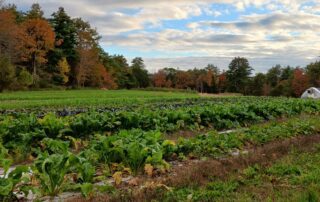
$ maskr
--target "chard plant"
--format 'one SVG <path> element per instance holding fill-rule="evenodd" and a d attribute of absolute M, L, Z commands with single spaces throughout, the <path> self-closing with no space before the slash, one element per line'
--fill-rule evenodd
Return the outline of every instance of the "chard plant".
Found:
<path fill-rule="evenodd" d="M 0 169 L 3 169 L 3 174 L 0 178 L 0 201 L 10 201 L 17 200 L 16 196 L 14 192 L 16 190 L 22 190 L 26 192 L 27 193 L 29 189 L 27 184 L 29 181 L 29 177 L 23 175 L 24 173 L 28 173 L 30 169 L 26 166 L 18 166 L 9 172 L 10 167 L 12 164 L 12 160 L 8 158 L 8 154 L 6 149 L 1 145 L 0 146 Z"/>

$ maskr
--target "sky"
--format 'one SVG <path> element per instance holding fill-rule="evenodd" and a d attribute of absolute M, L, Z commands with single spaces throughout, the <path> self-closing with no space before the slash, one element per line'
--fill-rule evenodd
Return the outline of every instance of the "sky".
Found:
<path fill-rule="evenodd" d="M 48 17 L 61 6 L 65 8 L 68 14 L 73 17 L 80 17 L 87 21 L 96 28 L 102 37 L 101 42 L 102 47 L 110 54 L 122 54 L 129 60 L 135 57 L 143 57 L 146 67 L 150 72 L 154 72 L 164 67 L 174 67 L 183 70 L 196 67 L 201 68 L 211 63 L 222 69 L 227 69 L 229 63 L 235 57 L 246 57 L 256 72 L 265 72 L 270 68 L 277 64 L 303 67 L 309 63 L 317 60 L 320 55 L 320 0 L 169 0 L 59 0 L 7 0 L 6 3 L 15 3 L 20 10 L 28 10 L 33 3 L 39 3 Z"/>

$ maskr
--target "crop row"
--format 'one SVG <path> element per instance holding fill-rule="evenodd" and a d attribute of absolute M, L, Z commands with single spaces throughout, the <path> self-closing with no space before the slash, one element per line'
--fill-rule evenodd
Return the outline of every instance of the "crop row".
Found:
<path fill-rule="evenodd" d="M 174 110 L 158 110 L 144 109 L 126 112 L 124 111 L 112 113 L 108 112 L 103 113 L 95 112 L 84 113 L 73 116 L 63 117 L 59 117 L 54 114 L 50 113 L 42 118 L 38 118 L 35 114 L 20 114 L 16 116 L 0 116 L 0 142 L 11 152 L 18 154 L 26 154 L 30 153 L 32 147 L 44 138 L 62 139 L 75 138 L 87 139 L 96 133 L 111 134 L 121 130 L 141 129 L 145 131 L 156 130 L 163 132 L 169 132 L 184 129 L 188 129 L 197 130 L 206 127 L 218 130 L 239 127 L 284 116 L 290 116 L 305 113 L 318 113 L 320 110 L 320 103 L 310 100 L 284 99 L 268 99 L 264 100 L 252 99 L 247 101 L 243 100 L 236 103 L 209 103 L 204 105 L 189 107 L 184 107 Z"/>
<path fill-rule="evenodd" d="M 14 116 L 25 113 L 29 114 L 32 113 L 36 114 L 39 117 L 43 117 L 46 113 L 54 112 L 58 116 L 70 116 L 91 111 L 95 111 L 100 113 L 107 112 L 131 111 L 135 111 L 138 109 L 175 109 L 183 107 L 188 107 L 198 105 L 204 105 L 210 103 L 228 103 L 237 101 L 235 98 L 192 98 L 180 99 L 176 98 L 168 99 L 164 99 L 154 98 L 144 102 L 130 100 L 130 102 L 124 99 L 120 100 L 115 99 L 113 103 L 106 103 L 102 106 L 89 104 L 85 107 L 45 107 L 17 109 L 0 109 L 0 114 L 5 115 L 10 115 Z M 255 99 L 253 98 L 246 98 L 249 99 Z"/>
<path fill-rule="evenodd" d="M 0 105 L 0 116 L 3 115 L 17 116 L 21 114 L 33 114 L 38 116 L 36 117 L 44 117 L 48 113 L 53 113 L 58 116 L 71 116 L 76 115 L 81 113 L 85 113 L 93 111 L 101 113 L 111 113 L 123 111 L 136 111 L 144 109 L 159 110 L 175 110 L 181 108 L 191 107 L 198 106 L 206 106 L 212 104 L 240 104 L 248 102 L 255 102 L 258 100 L 261 102 L 265 101 L 267 102 L 271 101 L 298 100 L 290 98 L 250 97 L 238 97 L 196 98 L 184 98 L 186 99 L 178 98 L 168 98 L 164 99 L 160 97 L 151 99 L 151 98 L 146 101 L 119 99 L 115 98 L 109 102 L 103 103 L 103 105 L 88 104 L 84 106 L 70 106 L 66 105 L 56 106 L 47 106 L 39 104 L 39 106 L 35 108 L 7 108 L 1 109 L 2 102 Z"/>
<path fill-rule="evenodd" d="M 139 130 L 129 130 L 121 131 L 116 135 L 108 136 L 101 134 L 96 134 L 91 141 L 83 145 L 80 152 L 74 152 L 81 143 L 81 140 L 77 140 L 65 141 L 48 138 L 43 139 L 38 145 L 34 145 L 34 151 L 36 158 L 32 166 L 17 166 L 13 171 L 7 172 L 12 162 L 9 155 L 4 147 L 0 145 L 0 167 L 4 169 L 5 173 L 0 179 L 0 199 L 13 200 L 16 192 L 21 191 L 27 193 L 31 191 L 37 195 L 47 195 L 54 196 L 65 190 L 77 190 L 82 192 L 84 196 L 90 196 L 91 193 L 97 191 L 109 191 L 112 189 L 107 185 L 101 185 L 111 176 L 114 178 L 115 184 L 121 183 L 121 177 L 125 175 L 135 175 L 144 170 L 148 175 L 152 176 L 154 172 L 166 172 L 170 167 L 169 161 L 173 159 L 184 159 L 186 155 L 212 156 L 214 157 L 228 154 L 235 149 L 241 149 L 249 142 L 256 145 L 262 144 L 277 139 L 287 138 L 299 135 L 310 135 L 320 133 L 320 120 L 315 116 L 294 118 L 282 123 L 269 123 L 263 126 L 254 126 L 244 131 L 227 134 L 220 134 L 213 132 L 188 139 L 181 138 L 176 142 L 164 139 L 160 132 L 152 131 L 147 132 Z"/>

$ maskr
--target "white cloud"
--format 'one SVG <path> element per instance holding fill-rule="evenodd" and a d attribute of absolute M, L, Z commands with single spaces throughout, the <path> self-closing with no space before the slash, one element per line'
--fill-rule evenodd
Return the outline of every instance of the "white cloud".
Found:
<path fill-rule="evenodd" d="M 319 55 L 320 39 L 319 35 L 320 31 L 320 0 L 196 0 L 159 0 L 155 1 L 145 0 L 72 0 L 65 1 L 59 0 L 37 0 L 48 15 L 57 10 L 59 6 L 63 6 L 72 17 L 81 17 L 91 23 L 103 37 L 102 41 L 105 46 L 118 46 L 133 50 L 165 52 L 176 56 L 183 55 L 201 56 L 183 60 L 178 64 L 179 59 L 149 59 L 147 64 L 153 69 L 156 65 L 151 65 L 152 61 L 165 66 L 164 61 L 172 61 L 173 66 L 186 66 L 184 67 L 200 66 L 215 57 L 217 64 L 225 65 L 233 56 L 246 56 L 255 63 L 260 69 L 269 68 L 271 64 L 292 64 L 302 65 Z M 186 29 L 164 27 L 164 21 L 190 20 L 185 25 Z M 213 21 L 221 18 L 225 15 L 229 16 L 236 9 L 240 17 L 233 21 Z M 26 0 L 12 1 L 8 0 L 9 3 L 17 3 L 19 7 L 26 8 L 30 7 L 34 0 Z M 245 12 L 248 7 L 255 7 L 266 14 L 257 14 Z M 224 3 L 230 7 L 224 7 L 220 10 L 211 6 Z M 192 21 L 193 17 L 200 17 L 204 21 Z M 158 31 L 148 31 L 151 26 Z M 164 56 L 159 54 L 159 58 Z"/>

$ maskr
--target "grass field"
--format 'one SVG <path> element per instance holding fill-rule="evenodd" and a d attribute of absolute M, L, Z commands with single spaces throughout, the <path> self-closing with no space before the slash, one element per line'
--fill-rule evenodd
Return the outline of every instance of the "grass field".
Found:
<path fill-rule="evenodd" d="M 14 109 L 37 108 L 41 108 L 50 107 L 54 108 L 73 107 L 94 107 L 116 105 L 121 105 L 140 104 L 159 101 L 181 100 L 187 98 L 195 98 L 199 97 L 198 95 L 193 93 L 173 92 L 149 91 L 127 90 L 67 90 L 63 91 L 59 90 L 55 91 L 51 90 L 49 91 L 28 91 L 14 92 L 0 93 L 0 109 Z"/>
<path fill-rule="evenodd" d="M 92 90 L 42 91 L 8 93 L 0 94 L 0 190 L 0 201 L 16 201 L 20 192 L 25 199 L 31 191 L 33 200 L 90 201 L 271 201 L 311 201 L 317 201 L 319 196 L 319 167 L 320 121 L 319 117 L 320 102 L 316 100 L 285 98 L 232 96 L 228 97 L 202 97 L 192 93 L 126 90 L 112 91 Z"/>

